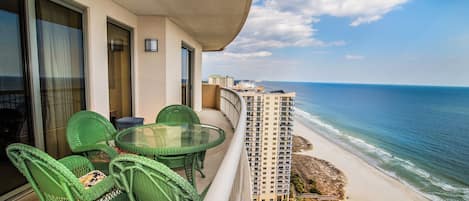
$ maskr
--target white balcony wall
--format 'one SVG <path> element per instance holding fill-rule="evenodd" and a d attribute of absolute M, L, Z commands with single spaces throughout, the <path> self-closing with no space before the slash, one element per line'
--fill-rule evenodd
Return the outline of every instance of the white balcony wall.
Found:
<path fill-rule="evenodd" d="M 194 102 L 193 106 L 196 111 L 201 111 L 202 94 L 201 89 L 201 69 L 202 49 L 200 44 L 196 41 L 187 33 L 166 17 L 158 16 L 138 16 L 138 22 L 139 32 L 138 39 L 143 44 L 144 38 L 158 38 L 159 52 L 145 52 L 143 48 L 139 48 L 139 65 L 136 69 L 137 85 L 137 99 L 136 115 L 145 117 L 146 122 L 152 122 L 156 117 L 158 111 L 166 105 L 181 103 L 181 47 L 183 42 L 194 49 L 194 58 L 193 97 Z"/>
<path fill-rule="evenodd" d="M 166 18 L 166 55 L 166 63 L 167 69 L 166 73 L 167 83 L 167 102 L 171 104 L 180 103 L 181 99 L 181 46 L 183 42 L 190 47 L 194 49 L 194 58 L 193 81 L 193 109 L 197 111 L 202 111 L 202 77 L 201 79 L 202 71 L 202 47 L 199 42 L 193 39 L 193 37 L 183 30 L 168 18 Z"/>
<path fill-rule="evenodd" d="M 194 49 L 193 90 L 193 106 L 196 111 L 201 111 L 202 107 L 201 77 L 202 47 L 189 33 L 179 27 L 168 18 L 164 16 L 139 16 L 110 0 L 75 0 L 71 3 L 84 8 L 85 24 L 85 38 L 87 101 L 87 109 L 95 111 L 105 116 L 109 116 L 107 40 L 106 23 L 110 20 L 131 30 L 132 48 L 133 111 L 135 116 L 140 116 L 145 118 L 146 123 L 153 122 L 157 114 L 164 106 L 172 104 L 179 104 L 181 100 L 181 46 L 183 42 Z M 158 38 L 158 52 L 144 52 L 144 42 L 146 38 Z"/>
<path fill-rule="evenodd" d="M 120 23 L 125 25 L 133 31 L 132 40 L 136 41 L 138 18 L 135 14 L 109 0 L 74 0 L 73 2 L 84 8 L 85 24 L 85 42 L 84 46 L 85 50 L 86 62 L 85 69 L 86 67 L 87 109 L 95 111 L 107 117 L 109 116 L 109 98 L 108 76 L 107 39 L 107 25 L 108 17 Z M 138 56 L 136 51 L 132 53 L 133 58 L 132 65 L 133 67 L 138 66 Z M 132 46 L 134 50 L 139 49 L 139 43 L 133 43 Z"/>
<path fill-rule="evenodd" d="M 166 105 L 166 69 L 166 57 L 165 28 L 165 17 L 151 16 L 139 16 L 138 19 L 139 27 L 143 27 L 138 31 L 138 39 L 142 41 L 146 38 L 155 38 L 159 40 L 158 48 L 158 52 L 145 52 L 143 47 L 138 49 L 139 55 L 139 66 L 137 66 L 135 75 L 136 79 L 136 93 L 138 97 L 136 101 L 136 115 L 144 117 L 146 122 L 150 122 L 155 120 L 157 111 Z"/>
<path fill-rule="evenodd" d="M 204 199 L 204 201 L 248 201 L 252 200 L 250 170 L 247 154 L 244 142 L 246 127 L 246 104 L 243 98 L 236 92 L 230 89 L 222 88 L 220 92 L 220 111 L 227 117 L 234 129 L 234 133 L 230 143 L 230 145 L 220 166 Z"/>

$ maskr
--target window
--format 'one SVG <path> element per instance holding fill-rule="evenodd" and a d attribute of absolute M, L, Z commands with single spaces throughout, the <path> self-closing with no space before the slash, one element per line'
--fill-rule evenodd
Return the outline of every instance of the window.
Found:
<path fill-rule="evenodd" d="M 186 105 L 190 107 L 192 107 L 192 81 L 193 83 L 192 79 L 194 60 L 194 50 L 185 44 L 183 43 L 181 50 L 181 87 L 181 104 Z"/>
<path fill-rule="evenodd" d="M 21 32 L 24 25 L 24 17 L 20 14 L 24 12 L 22 1 L 10 0 L 0 1 L 0 45 L 0 81 L 0 142 L 1 140 L 0 149 L 0 169 L 2 169 L 2 179 L 6 179 L 0 186 L 0 196 L 26 183 L 26 181 L 22 175 L 10 162 L 6 156 L 5 149 L 8 144 L 20 142 L 34 146 L 34 137 L 31 125 L 30 102 L 28 98 L 30 95 L 28 88 L 28 79 L 26 67 L 24 60 L 26 53 L 23 47 L 25 40 L 24 36 Z M 15 181 L 13 182 L 5 182 L 7 181 Z"/>
<path fill-rule="evenodd" d="M 68 119 L 76 112 L 86 109 L 84 66 L 83 35 L 82 14 L 78 12 L 47 0 L 36 0 L 37 45 L 39 54 L 39 67 L 42 110 L 43 125 L 47 152 L 53 156 L 60 158 L 71 153 L 65 141 L 65 130 Z"/>
<path fill-rule="evenodd" d="M 0 139 L 0 154 L 5 156 L 5 149 L 9 144 L 17 142 L 33 145 L 37 142 L 45 141 L 45 150 L 54 157 L 60 158 L 71 153 L 66 142 L 65 132 L 66 124 L 71 115 L 78 111 L 86 109 L 83 38 L 83 13 L 48 0 L 40 0 L 30 1 L 35 12 L 35 18 L 25 11 L 24 1 L 10 0 L 1 0 L 0 5 L 0 120 L 0 128 L 1 132 Z M 13 182 L 6 182 L 0 186 L 0 195 L 3 195 L 26 183 L 23 176 L 12 166 L 6 157 L 0 157 L 0 169 L 8 174 L 3 178 Z M 30 45 L 28 37 L 33 37 L 37 43 Z M 31 58 L 38 58 L 38 63 L 30 62 Z M 43 130 L 34 130 L 42 125 L 32 126 L 36 124 L 42 124 Z M 29 71 L 29 65 L 38 71 Z M 33 116 L 32 112 L 38 112 L 39 116 Z M 32 23 L 26 23 L 26 19 L 30 19 Z M 31 81 L 38 79 L 38 83 Z"/>

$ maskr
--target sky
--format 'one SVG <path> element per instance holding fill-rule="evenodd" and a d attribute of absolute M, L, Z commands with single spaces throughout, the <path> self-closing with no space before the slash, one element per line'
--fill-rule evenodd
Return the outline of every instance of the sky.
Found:
<path fill-rule="evenodd" d="M 469 86 L 469 1 L 465 0 L 287 0 L 253 0 L 249 16 L 239 35 L 224 51 L 203 53 L 203 77 L 206 78 L 211 74 L 231 75 L 238 79 L 311 82 L 369 83 L 390 84 L 435 85 Z"/>

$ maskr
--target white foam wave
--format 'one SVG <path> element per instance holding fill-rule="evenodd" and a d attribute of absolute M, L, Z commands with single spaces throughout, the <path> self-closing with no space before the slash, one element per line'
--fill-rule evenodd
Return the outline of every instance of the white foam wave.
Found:
<path fill-rule="evenodd" d="M 418 167 L 413 163 L 407 160 L 398 157 L 380 148 L 368 143 L 362 139 L 354 137 L 345 133 L 333 126 L 323 121 L 317 116 L 313 115 L 298 108 L 295 108 L 295 115 L 327 131 L 327 132 L 335 135 L 343 142 L 351 144 L 356 147 L 361 151 L 365 152 L 365 154 L 374 156 L 374 157 L 381 161 L 381 165 L 396 166 L 405 169 L 408 173 L 412 174 L 421 180 L 423 185 L 430 184 L 441 189 L 450 195 L 454 195 L 457 194 L 462 196 L 464 200 L 469 200 L 469 188 L 460 187 L 456 187 L 443 181 L 440 179 L 433 176 L 428 172 Z M 394 172 L 387 170 L 383 170 L 384 172 L 397 179 L 409 186 L 415 189 L 417 189 L 398 176 Z M 423 193 L 428 198 L 432 200 L 444 200 L 431 192 L 427 192 Z M 376 167 L 381 170 L 383 168 Z"/>

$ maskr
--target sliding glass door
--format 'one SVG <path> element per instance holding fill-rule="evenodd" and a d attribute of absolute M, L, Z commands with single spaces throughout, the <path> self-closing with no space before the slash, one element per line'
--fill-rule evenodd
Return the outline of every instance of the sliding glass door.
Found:
<path fill-rule="evenodd" d="M 132 105 L 131 70 L 131 50 L 130 31 L 112 23 L 107 22 L 108 58 L 108 70 L 109 90 L 110 118 L 113 123 L 115 119 L 127 116 L 132 116 Z"/>
<path fill-rule="evenodd" d="M 68 119 L 76 112 L 86 109 L 85 104 L 85 89 L 84 70 L 83 47 L 83 38 L 82 15 L 81 13 L 48 0 L 36 0 L 36 13 L 37 35 L 39 58 L 39 67 L 43 125 L 44 131 L 45 144 L 47 152 L 53 156 L 60 157 L 70 154 L 69 146 L 66 141 L 65 131 Z"/>
<path fill-rule="evenodd" d="M 46 150 L 51 156 L 59 158 L 71 153 L 65 136 L 66 124 L 71 115 L 85 108 L 85 86 L 82 13 L 70 7 L 47 0 L 0 0 L 0 173 L 3 181 L 0 187 L 0 200 L 5 199 L 18 191 L 16 189 L 26 184 L 26 180 L 10 162 L 5 153 L 5 148 L 10 144 L 18 142 L 35 146 Z M 28 10 L 23 2 L 28 2 Z M 24 12 L 27 10 L 35 12 Z"/>
<path fill-rule="evenodd" d="M 4 194 L 26 183 L 24 178 L 10 162 L 7 157 L 5 149 L 9 144 L 18 142 L 27 144 L 34 145 L 34 139 L 31 127 L 31 119 L 28 83 L 28 73 L 25 66 L 25 55 L 24 51 L 25 41 L 23 31 L 23 15 L 24 11 L 22 1 L 12 0 L 1 0 L 0 3 L 0 172 L 2 180 L 0 187 L 0 195 Z"/>
<path fill-rule="evenodd" d="M 183 45 L 181 51 L 181 65 L 181 87 L 182 85 L 181 91 L 182 89 L 181 96 L 182 94 L 181 100 L 181 104 L 186 105 L 190 107 L 192 107 L 192 85 L 193 61 L 193 49 Z"/>

